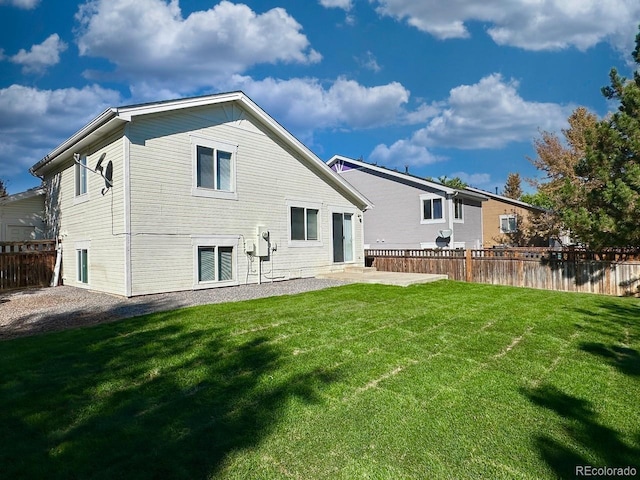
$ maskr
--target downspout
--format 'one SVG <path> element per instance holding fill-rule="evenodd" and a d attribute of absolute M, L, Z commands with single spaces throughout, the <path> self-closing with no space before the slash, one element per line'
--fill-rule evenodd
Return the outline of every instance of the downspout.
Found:
<path fill-rule="evenodd" d="M 454 248 L 454 240 L 455 236 L 454 223 L 453 221 L 454 217 L 454 202 L 459 192 L 458 191 L 454 191 L 450 198 L 449 206 L 448 228 L 452 233 L 450 239 L 450 243 L 449 248 L 452 249 Z"/>

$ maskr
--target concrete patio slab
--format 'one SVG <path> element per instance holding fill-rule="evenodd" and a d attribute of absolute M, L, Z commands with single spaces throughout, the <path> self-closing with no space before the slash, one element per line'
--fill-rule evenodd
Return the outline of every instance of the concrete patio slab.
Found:
<path fill-rule="evenodd" d="M 400 273 L 396 272 L 387 272 L 365 269 L 355 270 L 347 270 L 343 272 L 335 272 L 318 275 L 316 278 L 329 279 L 355 283 L 369 283 L 402 286 L 407 286 L 415 284 L 428 283 L 449 278 L 447 274 Z"/>

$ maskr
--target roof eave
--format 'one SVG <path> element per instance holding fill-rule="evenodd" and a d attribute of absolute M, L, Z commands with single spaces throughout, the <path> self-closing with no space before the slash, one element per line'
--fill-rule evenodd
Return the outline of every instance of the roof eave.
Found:
<path fill-rule="evenodd" d="M 341 177 L 334 172 L 317 156 L 256 104 L 242 91 L 236 91 L 228 93 L 136 105 L 107 109 L 101 114 L 33 166 L 30 171 L 34 176 L 39 176 L 59 158 L 65 158 L 76 149 L 89 143 L 95 138 L 104 136 L 119 124 L 131 121 L 134 117 L 186 108 L 197 107 L 236 101 L 257 117 L 265 125 L 279 137 L 295 149 L 331 183 L 340 191 L 348 196 L 363 210 L 373 206 L 371 202 Z"/>
<path fill-rule="evenodd" d="M 369 168 L 370 170 L 411 181 L 421 184 L 430 188 L 436 189 L 450 195 L 454 194 L 456 190 L 447 186 L 426 180 L 419 177 L 391 170 L 387 168 L 381 167 L 340 155 L 334 155 L 327 163 L 328 168 L 331 168 L 336 162 L 341 160 L 352 163 L 363 168 Z"/>
<path fill-rule="evenodd" d="M 83 144 L 97 136 L 102 136 L 112 129 L 115 120 L 118 124 L 127 120 L 121 119 L 118 122 L 118 109 L 114 108 L 109 108 L 95 118 L 89 123 L 57 147 L 29 169 L 30 173 L 36 177 L 40 176 L 39 171 L 55 163 L 58 158 L 65 157 L 71 151 L 75 149 L 81 144 Z"/>
<path fill-rule="evenodd" d="M 27 199 L 40 195 L 45 195 L 45 190 L 41 187 L 37 187 L 21 192 L 20 192 L 0 198 L 0 204 L 5 204 Z"/>

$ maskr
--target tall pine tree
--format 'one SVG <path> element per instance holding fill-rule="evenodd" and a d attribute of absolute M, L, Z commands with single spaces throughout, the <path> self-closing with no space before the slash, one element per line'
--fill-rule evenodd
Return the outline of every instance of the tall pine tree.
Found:
<path fill-rule="evenodd" d="M 581 205 L 574 209 L 565 211 L 564 219 L 576 236 L 592 247 L 623 246 L 640 246 L 640 74 L 637 69 L 632 80 L 621 77 L 614 67 L 610 72 L 611 85 L 603 88 L 602 93 L 607 99 L 619 102 L 618 111 L 596 123 L 595 128 L 587 132 L 585 154 L 577 163 L 575 170 L 580 179 L 577 185 L 566 185 L 566 196 L 581 198 Z M 633 59 L 640 69 L 640 33 L 637 34 Z"/>
<path fill-rule="evenodd" d="M 515 200 L 519 200 L 523 193 L 521 186 L 521 178 L 519 173 L 509 173 L 508 175 L 503 193 L 504 196 Z"/>

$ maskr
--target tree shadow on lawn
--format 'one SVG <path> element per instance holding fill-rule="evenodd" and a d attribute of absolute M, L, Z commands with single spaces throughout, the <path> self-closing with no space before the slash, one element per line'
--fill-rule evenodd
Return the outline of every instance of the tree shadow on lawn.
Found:
<path fill-rule="evenodd" d="M 291 401 L 319 402 L 318 390 L 337 379 L 335 372 L 319 369 L 288 375 L 286 355 L 265 337 L 249 339 L 198 323 L 198 328 L 187 328 L 179 322 L 180 311 L 153 315 L 153 322 L 145 317 L 89 329 L 81 329 L 0 343 L 0 357 L 8 357 L 10 365 L 0 365 L 0 436 L 6 446 L 0 450 L 0 460 L 7 478 L 203 478 L 220 473 L 228 454 L 257 446 L 281 420 Z M 220 319 L 211 318 L 211 323 L 219 325 Z"/>
<path fill-rule="evenodd" d="M 532 389 L 523 389 L 522 393 L 534 404 L 553 411 L 562 419 L 562 435 L 538 435 L 534 440 L 542 458 L 560 478 L 576 478 L 576 466 L 613 467 L 635 466 L 638 470 L 640 457 L 640 436 L 634 439 L 635 445 L 631 446 L 626 443 L 619 432 L 599 422 L 597 413 L 593 410 L 591 402 L 565 393 L 553 386 L 545 385 Z M 586 450 L 589 456 L 585 455 Z"/>
<path fill-rule="evenodd" d="M 601 357 L 623 374 L 636 377 L 640 375 L 640 352 L 632 347 L 640 337 L 640 305 L 635 302 L 623 305 L 610 302 L 600 302 L 597 311 L 582 309 L 576 309 L 578 313 L 584 315 L 587 320 L 580 328 L 597 334 L 598 337 L 604 337 L 611 340 L 604 342 L 582 342 L 579 347 L 582 351 Z"/>
<path fill-rule="evenodd" d="M 560 478 L 576 478 L 575 466 L 580 465 L 622 467 L 629 465 L 640 468 L 640 431 L 631 443 L 627 443 L 619 432 L 602 423 L 590 401 L 570 395 L 551 385 L 544 385 L 531 389 L 522 389 L 522 393 L 534 404 L 552 411 L 559 415 L 562 435 L 540 435 L 535 438 L 541 456 Z M 578 308 L 574 310 L 582 315 L 585 320 L 575 325 L 586 335 L 597 340 L 603 338 L 605 342 L 592 341 L 580 343 L 579 348 L 588 353 L 601 357 L 620 372 L 631 377 L 640 376 L 640 353 L 629 346 L 635 343 L 640 333 L 640 305 L 631 299 L 627 302 L 619 302 L 604 298 L 598 301 L 593 309 Z M 594 457 L 599 462 L 594 465 Z"/>

